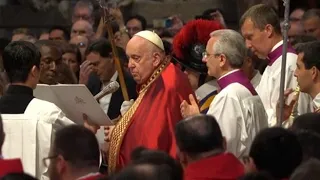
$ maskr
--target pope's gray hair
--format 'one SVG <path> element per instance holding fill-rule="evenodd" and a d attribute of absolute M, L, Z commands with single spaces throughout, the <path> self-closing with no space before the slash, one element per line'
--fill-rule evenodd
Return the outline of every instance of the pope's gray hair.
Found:
<path fill-rule="evenodd" d="M 232 68 L 241 68 L 243 64 L 247 49 L 246 48 L 244 38 L 237 32 L 233 30 L 228 29 L 224 29 L 222 30 L 217 30 L 211 33 L 210 36 L 213 37 L 217 37 L 218 39 L 212 47 L 215 54 L 224 54 L 226 57 L 229 63 Z"/>

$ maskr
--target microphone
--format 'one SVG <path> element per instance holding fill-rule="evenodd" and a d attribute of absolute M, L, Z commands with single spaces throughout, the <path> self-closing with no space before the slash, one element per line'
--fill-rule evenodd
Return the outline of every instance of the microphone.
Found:
<path fill-rule="evenodd" d="M 99 100 L 108 94 L 115 93 L 113 92 L 117 91 L 120 86 L 118 82 L 117 81 L 113 81 L 109 83 L 108 83 L 106 87 L 104 88 L 96 95 L 94 97 L 97 101 Z"/>

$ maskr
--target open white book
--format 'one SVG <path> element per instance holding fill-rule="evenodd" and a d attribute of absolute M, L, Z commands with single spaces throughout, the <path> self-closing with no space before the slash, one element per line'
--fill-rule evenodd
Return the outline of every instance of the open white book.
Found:
<path fill-rule="evenodd" d="M 83 113 L 90 117 L 88 118 L 98 125 L 104 126 L 109 125 L 113 125 L 110 119 L 104 112 L 101 108 L 98 102 L 96 101 L 91 93 L 85 85 L 77 84 L 62 84 L 54 85 L 38 84 L 34 92 L 34 96 L 39 99 L 48 101 L 53 103 L 61 109 L 65 113 L 68 118 L 78 124 L 83 124 Z"/>

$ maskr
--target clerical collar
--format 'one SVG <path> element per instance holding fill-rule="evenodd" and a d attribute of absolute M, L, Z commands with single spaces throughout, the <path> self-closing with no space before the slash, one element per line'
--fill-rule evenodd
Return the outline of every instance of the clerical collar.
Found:
<path fill-rule="evenodd" d="M 27 94 L 33 96 L 33 89 L 27 86 L 19 85 L 10 85 L 8 88 L 6 93 L 9 94 Z"/>
<path fill-rule="evenodd" d="M 252 94 L 253 95 L 257 95 L 257 94 L 253 86 L 250 81 L 247 77 L 243 72 L 242 70 L 238 69 L 237 69 L 230 72 L 229 72 L 220 78 L 219 78 L 217 82 L 220 87 L 221 91 L 222 90 L 229 85 L 233 83 L 238 83 L 242 85 L 248 89 Z"/>
<path fill-rule="evenodd" d="M 273 63 L 282 55 L 283 45 L 283 40 L 282 40 L 276 44 L 272 49 L 270 53 L 269 53 L 267 58 L 269 62 L 268 65 L 271 66 L 272 66 Z M 287 52 L 288 53 L 292 53 L 296 54 L 296 52 L 292 47 L 290 44 L 291 43 L 288 43 Z"/>

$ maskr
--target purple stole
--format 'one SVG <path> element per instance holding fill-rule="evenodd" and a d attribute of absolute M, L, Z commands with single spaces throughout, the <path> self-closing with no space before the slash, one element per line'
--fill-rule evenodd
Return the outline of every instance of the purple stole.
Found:
<path fill-rule="evenodd" d="M 281 45 L 273 51 L 268 54 L 269 66 L 273 66 L 272 65 L 282 54 L 283 44 Z M 296 54 L 296 52 L 292 46 L 291 47 L 290 43 L 288 43 L 287 52 L 288 54 L 289 52 L 292 53 Z"/>
<path fill-rule="evenodd" d="M 221 89 L 219 90 L 222 90 L 229 85 L 233 83 L 238 83 L 242 85 L 248 89 L 251 93 L 253 95 L 257 95 L 257 91 L 256 93 L 255 89 L 247 77 L 243 72 L 242 70 L 237 70 L 239 71 L 232 72 L 232 73 L 225 76 L 219 79 L 217 82 L 219 85 Z"/>

